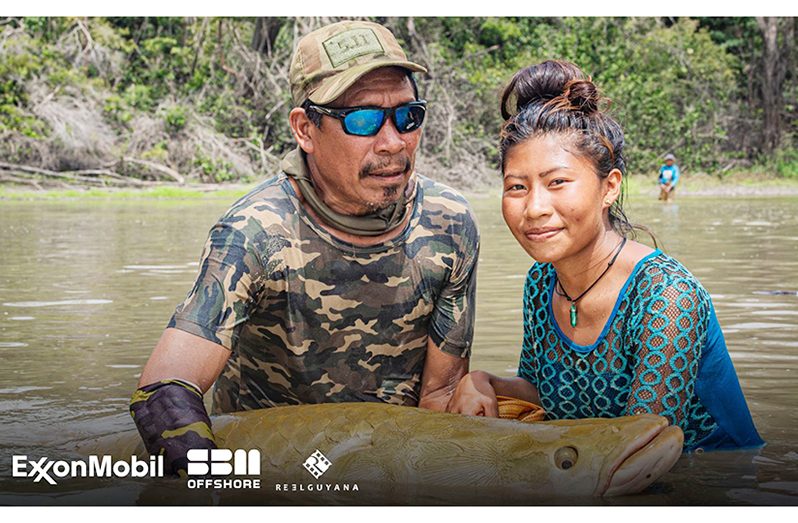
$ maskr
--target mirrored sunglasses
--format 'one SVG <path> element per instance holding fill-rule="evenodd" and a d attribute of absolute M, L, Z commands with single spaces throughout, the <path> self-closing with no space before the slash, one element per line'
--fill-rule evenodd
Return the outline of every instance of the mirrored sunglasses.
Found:
<path fill-rule="evenodd" d="M 388 117 L 390 117 L 399 133 L 408 133 L 420 128 L 424 120 L 426 109 L 426 101 L 418 100 L 391 108 L 371 107 L 331 108 L 311 104 L 309 108 L 327 116 L 339 119 L 346 134 L 360 136 L 374 136 L 379 132 Z"/>

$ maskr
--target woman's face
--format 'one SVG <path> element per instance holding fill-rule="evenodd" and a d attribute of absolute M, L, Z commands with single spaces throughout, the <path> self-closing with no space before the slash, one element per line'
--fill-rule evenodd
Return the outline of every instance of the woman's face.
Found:
<path fill-rule="evenodd" d="M 533 137 L 510 148 L 505 158 L 502 210 L 505 221 L 517 240 L 529 255 L 539 262 L 557 262 L 577 255 L 599 238 L 609 226 L 607 210 L 619 195 L 621 172 L 614 169 L 606 179 L 599 178 L 591 161 L 577 153 L 573 138 L 565 134 L 551 133 L 537 137 Z"/>

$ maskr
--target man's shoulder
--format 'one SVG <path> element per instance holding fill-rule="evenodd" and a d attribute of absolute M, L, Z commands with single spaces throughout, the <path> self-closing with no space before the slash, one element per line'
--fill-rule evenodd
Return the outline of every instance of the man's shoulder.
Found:
<path fill-rule="evenodd" d="M 469 202 L 462 194 L 453 188 L 447 185 L 420 174 L 417 175 L 418 182 L 423 190 L 425 203 L 429 201 L 438 205 L 450 206 L 463 212 L 469 212 L 471 211 Z"/>
<path fill-rule="evenodd" d="M 220 219 L 219 223 L 232 224 L 246 222 L 266 228 L 271 225 L 284 223 L 287 217 L 295 213 L 294 205 L 285 187 L 286 176 L 282 173 L 265 180 L 230 206 Z"/>
<path fill-rule="evenodd" d="M 444 236 L 449 237 L 455 244 L 459 244 L 461 249 L 471 250 L 479 243 L 479 234 L 476 216 L 470 204 L 463 195 L 456 190 L 440 182 L 435 181 L 422 175 L 418 175 L 418 182 L 423 195 L 422 200 L 420 224 L 425 231 L 421 236 L 440 239 Z"/>
<path fill-rule="evenodd" d="M 460 192 L 444 183 L 434 180 L 431 178 L 422 174 L 415 174 L 418 182 L 424 190 L 424 198 L 431 197 L 436 197 L 461 203 L 468 204 L 468 201 Z"/>

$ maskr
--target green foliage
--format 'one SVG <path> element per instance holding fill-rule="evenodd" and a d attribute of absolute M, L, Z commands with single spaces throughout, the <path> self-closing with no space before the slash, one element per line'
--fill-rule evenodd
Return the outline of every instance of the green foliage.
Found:
<path fill-rule="evenodd" d="M 43 64 L 40 56 L 33 52 L 36 42 L 26 35 L 22 35 L 15 41 L 9 44 L 17 44 L 17 48 L 4 52 L 0 52 L 0 131 L 15 131 L 26 137 L 39 138 L 46 135 L 46 127 L 40 120 L 26 110 L 29 103 L 29 97 L 25 87 L 26 83 L 43 69 Z"/>
<path fill-rule="evenodd" d="M 552 18 L 493 17 L 387 18 L 378 19 L 396 34 L 412 58 L 429 65 L 431 76 L 417 75 L 421 89 L 430 106 L 421 153 L 429 163 L 449 168 L 465 185 L 474 175 L 462 170 L 495 170 L 500 119 L 498 101 L 502 88 L 517 70 L 546 59 L 569 59 L 584 69 L 612 102 L 612 111 L 624 127 L 627 143 L 626 154 L 631 173 L 649 173 L 657 169 L 665 152 L 675 153 L 684 172 L 718 172 L 733 159 L 757 160 L 756 130 L 763 116 L 755 99 L 762 40 L 754 18 Z M 253 173 L 275 165 L 281 154 L 294 146 L 286 116 L 291 108 L 287 73 L 295 35 L 319 26 L 321 19 L 273 19 L 268 56 L 252 49 L 255 19 L 149 17 L 79 18 L 10 17 L 0 29 L 0 131 L 7 140 L 0 153 L 35 157 L 33 144 L 49 144 L 57 139 L 35 109 L 42 99 L 57 99 L 66 93 L 97 100 L 97 111 L 117 134 L 115 142 L 135 147 L 132 155 L 191 172 L 205 181 L 220 182 L 242 179 L 241 164 L 250 161 Z M 798 79 L 789 72 L 784 89 L 785 136 L 782 149 L 766 161 L 769 168 L 785 177 L 797 177 L 794 139 L 798 117 L 795 103 Z M 226 140 L 223 152 L 185 141 L 210 134 Z"/>
<path fill-rule="evenodd" d="M 106 98 L 103 109 L 106 116 L 111 120 L 119 124 L 125 124 L 132 119 L 133 114 L 129 109 L 123 98 L 117 95 L 111 95 Z"/>
<path fill-rule="evenodd" d="M 168 133 L 173 135 L 179 132 L 185 128 L 187 120 L 187 111 L 185 107 L 181 106 L 175 106 L 169 108 L 166 112 L 164 119 L 165 123 L 165 127 Z"/>
<path fill-rule="evenodd" d="M 798 179 L 798 152 L 794 149 L 783 149 L 783 148 L 776 151 L 770 162 L 768 162 L 779 176 L 790 179 Z"/>
<path fill-rule="evenodd" d="M 145 160 L 149 160 L 157 162 L 167 163 L 168 159 L 168 147 L 166 142 L 162 141 L 157 143 L 151 148 L 141 153 L 141 158 Z"/>
<path fill-rule="evenodd" d="M 152 110 L 155 105 L 155 100 L 153 99 L 152 90 L 148 85 L 140 84 L 134 84 L 128 86 L 125 90 L 123 95 L 124 101 L 128 106 L 146 112 Z"/>
<path fill-rule="evenodd" d="M 229 162 L 216 160 L 206 157 L 198 152 L 194 162 L 195 167 L 199 168 L 201 174 L 201 178 L 205 181 L 215 183 L 220 183 L 232 181 L 238 178 L 233 170 L 232 166 Z"/>

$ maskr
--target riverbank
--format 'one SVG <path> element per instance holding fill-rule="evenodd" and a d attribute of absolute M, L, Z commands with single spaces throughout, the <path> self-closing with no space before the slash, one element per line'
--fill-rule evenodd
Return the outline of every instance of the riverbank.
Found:
<path fill-rule="evenodd" d="M 696 174 L 684 175 L 678 181 L 676 197 L 686 196 L 737 197 L 777 196 L 798 196 L 798 178 L 786 178 L 756 173 L 736 173 L 721 177 L 701 173 Z M 629 177 L 628 186 L 628 194 L 632 195 L 651 196 L 656 197 L 659 193 L 657 180 L 656 176 L 647 177 L 641 176 Z"/>
<path fill-rule="evenodd" d="M 232 201 L 244 195 L 260 182 L 247 184 L 169 184 L 139 189 L 123 188 L 75 188 L 31 190 L 29 186 L 21 186 L 10 184 L 0 184 L 0 200 L 107 200 L 149 199 L 158 200 L 208 199 L 224 199 Z M 677 187 L 677 197 L 747 197 L 798 196 L 798 178 L 782 178 L 770 175 L 743 173 L 735 173 L 722 178 L 702 173 L 682 176 Z M 627 179 L 627 196 L 656 197 L 658 193 L 656 176 L 635 175 Z M 499 194 L 498 179 L 495 185 L 475 191 L 463 191 L 468 194 L 479 195 Z"/>

